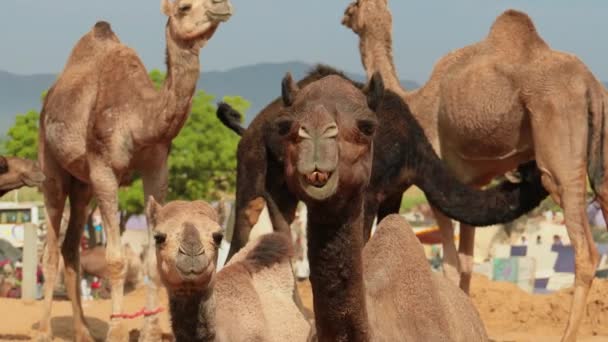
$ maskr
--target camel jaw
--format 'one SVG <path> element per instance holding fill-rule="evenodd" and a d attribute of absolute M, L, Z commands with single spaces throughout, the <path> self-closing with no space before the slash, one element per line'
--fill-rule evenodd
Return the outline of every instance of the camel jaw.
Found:
<path fill-rule="evenodd" d="M 309 176 L 300 174 L 298 178 L 300 187 L 304 195 L 315 201 L 322 201 L 327 199 L 331 197 L 336 194 L 338 187 L 339 173 L 337 169 L 329 175 L 327 180 L 322 186 L 317 186 L 321 183 L 313 184 L 308 180 Z"/>

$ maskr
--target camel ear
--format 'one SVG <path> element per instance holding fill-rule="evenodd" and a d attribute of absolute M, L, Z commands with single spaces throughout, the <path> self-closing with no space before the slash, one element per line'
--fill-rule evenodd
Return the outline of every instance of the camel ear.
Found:
<path fill-rule="evenodd" d="M 291 106 L 293 103 L 296 95 L 299 89 L 297 85 L 294 81 L 291 74 L 287 72 L 282 81 L 282 98 L 285 106 Z"/>
<path fill-rule="evenodd" d="M 148 220 L 148 224 L 151 228 L 152 227 L 156 226 L 157 220 L 157 216 L 159 212 L 162 207 L 154 198 L 153 196 L 150 196 L 146 207 L 146 215 Z"/>
<path fill-rule="evenodd" d="M 384 95 L 385 90 L 383 80 L 381 76 L 378 72 L 375 72 L 366 87 L 367 98 L 367 102 L 370 109 L 375 112 L 379 107 L 382 102 Z"/>
<path fill-rule="evenodd" d="M 174 12 L 173 9 L 173 3 L 169 0 L 161 0 L 161 12 L 165 14 L 167 16 L 172 16 Z"/>

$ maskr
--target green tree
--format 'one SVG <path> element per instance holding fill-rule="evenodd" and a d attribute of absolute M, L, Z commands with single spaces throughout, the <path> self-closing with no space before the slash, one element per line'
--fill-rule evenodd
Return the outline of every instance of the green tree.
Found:
<path fill-rule="evenodd" d="M 38 133 L 39 113 L 33 109 L 24 114 L 19 114 L 16 116 L 15 123 L 8 131 L 7 138 L 4 145 L 6 154 L 10 155 L 34 160 L 37 159 L 38 145 Z"/>
<path fill-rule="evenodd" d="M 212 200 L 217 199 L 216 189 L 220 188 L 224 191 L 232 192 L 235 188 L 236 182 L 236 151 L 239 137 L 223 125 L 216 117 L 215 113 L 217 108 L 213 96 L 200 90 L 194 98 L 191 114 L 183 129 L 173 142 L 169 163 L 170 168 L 169 185 L 169 198 L 190 200 L 201 199 Z M 227 96 L 222 99 L 243 114 L 250 107 L 250 103 L 240 96 Z"/>

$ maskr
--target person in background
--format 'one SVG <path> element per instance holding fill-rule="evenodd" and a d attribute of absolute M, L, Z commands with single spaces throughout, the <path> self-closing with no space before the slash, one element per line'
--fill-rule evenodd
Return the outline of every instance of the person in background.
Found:
<path fill-rule="evenodd" d="M 538 235 L 536 239 L 536 243 L 537 245 L 541 245 L 542 243 L 542 239 L 540 235 Z"/>
<path fill-rule="evenodd" d="M 559 246 L 563 245 L 561 238 L 559 235 L 554 235 L 553 238 L 553 245 L 559 245 Z"/>

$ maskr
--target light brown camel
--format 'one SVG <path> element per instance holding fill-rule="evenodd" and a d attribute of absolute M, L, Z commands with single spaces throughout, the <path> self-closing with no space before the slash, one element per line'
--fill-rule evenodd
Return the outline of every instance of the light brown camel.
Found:
<path fill-rule="evenodd" d="M 176 136 L 187 119 L 200 70 L 199 51 L 213 35 L 219 24 L 231 16 L 232 8 L 228 0 L 162 0 L 162 12 L 168 16 L 166 28 L 167 77 L 160 90 L 156 90 L 136 52 L 122 44 L 106 22 L 98 22 L 74 47 L 63 71 L 46 96 L 40 119 L 40 146 L 39 157 L 47 179 L 44 184 L 45 202 L 49 216 L 47 242 L 49 246 L 45 266 L 45 306 L 40 327 L 40 340 L 51 340 L 50 323 L 53 285 L 55 281 L 59 249 L 57 237 L 66 197 L 70 199 L 70 219 L 62 249 L 64 259 L 67 291 L 72 301 L 75 337 L 79 341 L 92 339 L 85 322 L 80 302 L 78 279 L 79 252 L 78 246 L 86 217 L 86 208 L 93 195 L 97 199 L 107 237 L 107 254 L 108 272 L 112 289 L 112 313 L 107 339 L 111 341 L 127 341 L 128 335 L 121 317 L 125 264 L 120 246 L 117 200 L 118 186 L 129 184 L 135 172 L 142 175 L 145 193 L 163 201 L 167 187 L 167 158 L 171 141 Z M 157 326 L 157 316 L 149 316 L 146 321 L 147 326 Z M 146 301 L 149 307 L 158 305 L 153 295 Z"/>
<path fill-rule="evenodd" d="M 445 278 L 433 274 L 417 239 L 403 218 L 391 216 L 382 221 L 370 242 L 364 247 L 364 209 L 365 189 L 369 182 L 372 172 L 374 134 L 378 125 L 376 113 L 392 109 L 395 101 L 402 101 L 399 96 L 389 91 L 385 95 L 381 77 L 376 73 L 363 92 L 346 79 L 336 75 L 328 76 L 299 89 L 289 75 L 283 82 L 283 101 L 285 106 L 275 124 L 282 138 L 285 158 L 285 175 L 287 187 L 308 206 L 308 251 L 316 328 L 319 341 L 485 341 L 487 338 L 483 324 L 471 302 L 458 287 Z"/>
<path fill-rule="evenodd" d="M 408 104 L 437 152 L 461 181 L 480 187 L 487 184 L 491 179 L 508 171 L 525 161 L 535 159 L 543 174 L 542 181 L 554 200 L 564 209 L 565 221 L 575 252 L 575 291 L 568 324 L 562 340 L 574 341 L 598 261 L 598 254 L 593 241 L 585 213 L 586 180 L 588 176 L 606 217 L 608 206 L 608 188 L 604 180 L 605 160 L 605 129 L 604 88 L 588 69 L 576 56 L 551 49 L 538 34 L 531 19 L 524 13 L 513 10 L 506 11 L 497 18 L 485 40 L 451 52 L 437 62 L 429 80 L 422 88 L 412 91 L 402 89 L 397 77 L 392 54 L 392 18 L 386 0 L 360 0 L 347 8 L 343 23 L 359 35 L 362 61 L 369 77 L 375 72 L 381 73 L 390 89 L 400 94 Z M 461 224 L 460 245 L 461 288 L 468 292 L 471 277 L 474 240 L 474 227 Z M 453 242 L 452 222 L 435 210 L 442 233 L 447 263 L 458 270 L 458 260 Z"/>
<path fill-rule="evenodd" d="M 218 247 L 223 237 L 217 214 L 210 205 L 202 201 L 187 202 L 175 201 L 161 206 L 152 198 L 148 201 L 147 212 L 154 230 L 159 275 L 166 288 L 169 297 L 172 328 L 176 341 L 200 342 L 207 341 L 305 341 L 310 334 L 311 328 L 293 300 L 293 294 L 296 289 L 295 280 L 290 266 L 291 246 L 288 236 L 278 233 L 265 235 L 245 247 L 219 273 L 215 273 Z"/>
<path fill-rule="evenodd" d="M 36 162 L 26 159 L 16 157 L 0 156 L 0 196 L 4 196 L 7 192 L 18 189 L 24 186 L 34 187 L 41 186 L 45 178 L 43 173 Z"/>

